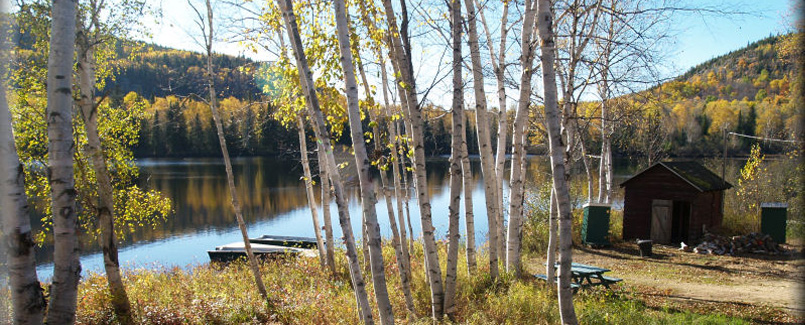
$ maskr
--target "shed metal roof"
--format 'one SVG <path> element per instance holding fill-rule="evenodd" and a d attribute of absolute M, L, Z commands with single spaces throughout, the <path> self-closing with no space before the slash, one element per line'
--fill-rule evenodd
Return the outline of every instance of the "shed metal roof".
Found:
<path fill-rule="evenodd" d="M 724 190 L 732 188 L 732 185 L 700 164 L 692 161 L 681 161 L 679 162 L 659 162 L 629 178 L 620 184 L 621 187 L 646 172 L 653 169 L 662 167 L 667 169 L 677 176 L 682 179 L 701 192 Z"/>

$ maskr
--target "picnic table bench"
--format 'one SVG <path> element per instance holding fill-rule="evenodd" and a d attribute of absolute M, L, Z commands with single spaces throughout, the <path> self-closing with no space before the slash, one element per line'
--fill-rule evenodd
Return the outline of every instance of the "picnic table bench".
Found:
<path fill-rule="evenodd" d="M 581 286 L 579 284 L 572 282 L 571 283 L 571 288 L 574 292 L 578 290 Z M 547 281 L 547 275 L 543 274 L 536 274 L 535 277 L 544 281 Z M 557 283 L 559 282 L 559 278 L 557 277 L 555 277 L 555 283 Z"/>
<path fill-rule="evenodd" d="M 578 288 L 602 285 L 609 289 L 611 284 L 614 284 L 622 281 L 623 279 L 606 276 L 603 274 L 611 271 L 608 269 L 577 263 L 571 263 L 571 276 L 572 280 L 571 287 L 575 292 Z M 547 276 L 543 274 L 538 274 L 534 276 L 547 282 Z M 559 269 L 559 264 L 555 263 L 555 268 Z M 555 280 L 558 281 L 558 275 Z"/>

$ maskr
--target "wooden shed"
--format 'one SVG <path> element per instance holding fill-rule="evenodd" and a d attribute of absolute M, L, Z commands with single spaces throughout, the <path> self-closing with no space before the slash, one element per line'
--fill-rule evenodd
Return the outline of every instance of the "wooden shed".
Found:
<path fill-rule="evenodd" d="M 723 191 L 733 186 L 700 164 L 695 162 L 659 162 L 644 170 L 620 184 L 625 190 L 623 225 L 623 239 L 650 239 L 656 243 L 670 244 L 683 241 L 689 243 L 703 235 L 703 231 L 720 227 L 723 219 Z"/>

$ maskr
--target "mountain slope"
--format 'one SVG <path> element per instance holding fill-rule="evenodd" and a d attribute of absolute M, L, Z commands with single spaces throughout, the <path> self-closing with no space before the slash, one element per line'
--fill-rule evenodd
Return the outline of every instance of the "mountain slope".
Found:
<path fill-rule="evenodd" d="M 796 34 L 772 36 L 750 44 L 746 47 L 707 61 L 694 67 L 674 80 L 662 84 L 644 92 L 624 96 L 618 100 L 627 103 L 620 114 L 625 117 L 614 137 L 620 155 L 636 157 L 693 156 L 714 156 L 723 152 L 724 134 L 730 132 L 773 139 L 801 139 L 803 130 L 802 113 L 797 104 L 802 102 L 802 96 L 798 89 L 795 72 L 796 54 Z M 748 154 L 750 146 L 757 141 L 734 135 L 728 135 L 728 149 L 731 154 Z M 790 151 L 792 146 L 784 143 L 766 141 L 761 143 L 766 152 L 778 153 Z"/>
<path fill-rule="evenodd" d="M 129 60 L 120 60 L 120 70 L 113 82 L 108 83 L 114 92 L 123 95 L 129 92 L 136 92 L 145 98 L 164 97 L 171 95 L 183 97 L 192 94 L 204 94 L 206 87 L 205 73 L 206 69 L 206 59 L 204 55 L 194 52 L 172 49 L 160 46 L 136 43 L 132 46 L 118 46 L 120 57 L 128 57 L 134 52 L 133 58 Z M 235 57 L 227 55 L 214 55 L 213 64 L 217 74 L 216 83 L 216 89 L 222 98 L 233 97 L 244 100 L 253 100 L 261 97 L 261 92 L 254 82 L 253 68 L 259 63 L 244 57 Z"/>

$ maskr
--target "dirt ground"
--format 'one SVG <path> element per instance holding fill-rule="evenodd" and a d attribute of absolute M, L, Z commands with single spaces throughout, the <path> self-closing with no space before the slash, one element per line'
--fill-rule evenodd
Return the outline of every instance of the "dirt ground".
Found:
<path fill-rule="evenodd" d="M 593 265 L 610 269 L 609 276 L 618 277 L 624 280 L 617 290 L 632 294 L 650 304 L 660 300 L 688 306 L 695 305 L 692 309 L 725 311 L 729 315 L 735 308 L 747 310 L 760 309 L 759 313 L 774 314 L 759 317 L 789 323 L 799 323 L 805 320 L 805 262 L 802 245 L 786 246 L 788 253 L 783 255 L 766 255 L 750 254 L 739 256 L 713 256 L 681 251 L 676 247 L 654 245 L 652 258 L 641 258 L 637 245 L 630 243 L 621 243 L 612 247 L 600 249 L 578 248 L 574 251 L 573 262 Z M 747 313 L 737 313 L 743 317 Z"/>

